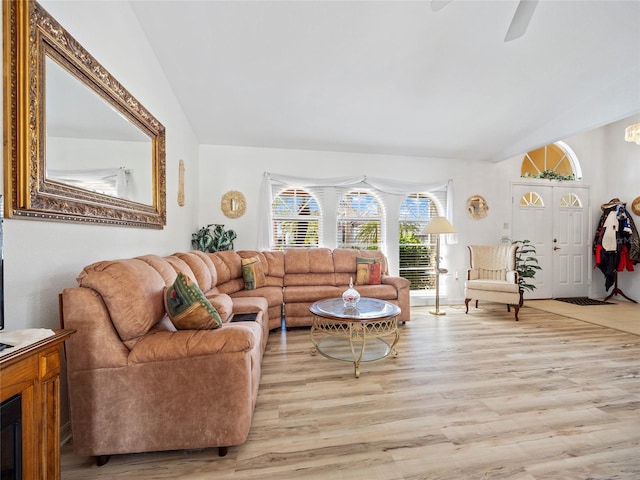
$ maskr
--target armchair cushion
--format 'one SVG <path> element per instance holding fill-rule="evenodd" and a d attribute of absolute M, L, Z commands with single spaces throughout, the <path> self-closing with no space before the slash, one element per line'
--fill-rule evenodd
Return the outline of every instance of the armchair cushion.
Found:
<path fill-rule="evenodd" d="M 506 281 L 498 280 L 488 280 L 470 280 L 466 282 L 466 287 L 470 289 L 486 291 L 495 291 L 511 293 L 519 293 L 519 287 L 517 283 L 511 283 Z"/>

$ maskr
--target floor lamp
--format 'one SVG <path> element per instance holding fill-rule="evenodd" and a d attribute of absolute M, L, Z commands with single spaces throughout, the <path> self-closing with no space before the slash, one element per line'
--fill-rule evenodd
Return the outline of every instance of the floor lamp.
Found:
<path fill-rule="evenodd" d="M 440 273 L 447 273 L 447 269 L 440 269 L 440 236 L 443 234 L 447 234 L 456 233 L 457 231 L 445 217 L 434 217 L 422 232 L 422 235 L 436 235 L 436 273 L 435 284 L 436 288 L 435 309 L 430 311 L 431 314 L 436 315 L 444 315 L 447 313 L 439 310 L 439 279 Z"/>

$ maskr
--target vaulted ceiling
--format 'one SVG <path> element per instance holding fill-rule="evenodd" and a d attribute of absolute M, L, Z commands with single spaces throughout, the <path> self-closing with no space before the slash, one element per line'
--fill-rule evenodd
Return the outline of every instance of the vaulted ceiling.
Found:
<path fill-rule="evenodd" d="M 488 161 L 499 161 L 542 145 L 640 113 L 640 1 L 578 1 L 540 0 L 523 37 L 505 43 L 504 38 L 518 4 L 516 0 L 488 1 L 293 1 L 129 0 L 197 136 L 200 143 L 408 155 Z"/>

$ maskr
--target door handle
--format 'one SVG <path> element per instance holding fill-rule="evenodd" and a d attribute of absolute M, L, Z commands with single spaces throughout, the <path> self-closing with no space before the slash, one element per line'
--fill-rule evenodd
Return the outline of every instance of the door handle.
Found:
<path fill-rule="evenodd" d="M 554 246 L 553 249 L 554 251 L 559 250 L 562 248 L 560 247 Z"/>

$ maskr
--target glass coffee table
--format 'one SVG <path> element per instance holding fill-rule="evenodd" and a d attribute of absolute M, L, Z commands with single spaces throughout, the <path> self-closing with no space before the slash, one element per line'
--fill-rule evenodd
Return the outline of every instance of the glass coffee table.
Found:
<path fill-rule="evenodd" d="M 389 302 L 377 299 L 362 297 L 355 307 L 345 307 L 342 297 L 318 301 L 312 304 L 310 308 L 313 318 L 310 334 L 312 344 L 311 355 L 319 353 L 327 358 L 345 362 L 353 363 L 356 378 L 360 377 L 360 364 L 364 362 L 371 362 L 381 360 L 391 355 L 396 358 L 397 352 L 395 348 L 400 336 L 397 322 L 397 318 L 401 311 L 399 307 Z"/>

